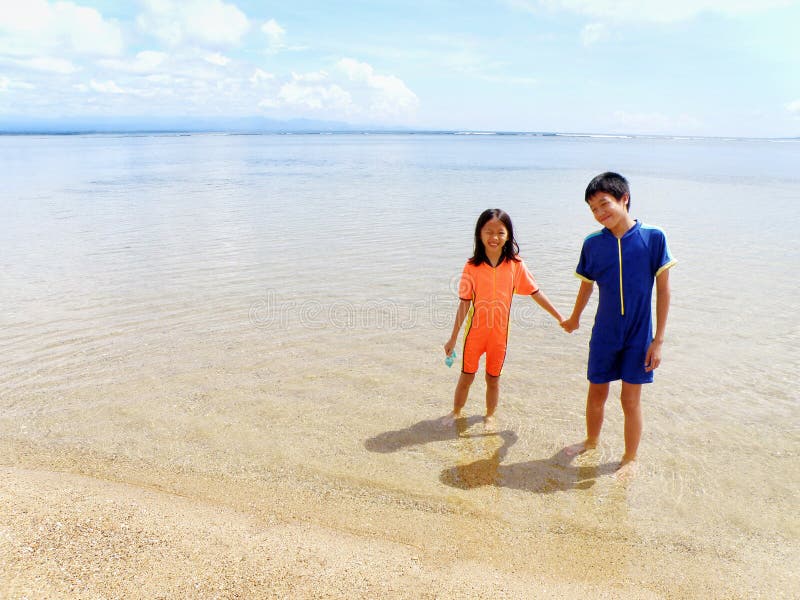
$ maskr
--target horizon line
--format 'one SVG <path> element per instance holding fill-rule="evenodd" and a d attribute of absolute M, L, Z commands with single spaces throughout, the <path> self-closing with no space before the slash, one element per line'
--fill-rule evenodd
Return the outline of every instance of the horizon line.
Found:
<path fill-rule="evenodd" d="M 695 139 L 787 141 L 800 140 L 800 136 L 781 136 L 697 135 L 692 134 L 646 133 L 619 133 L 552 131 L 503 130 L 481 129 L 432 129 L 359 127 L 351 126 L 347 129 L 301 128 L 278 128 L 272 129 L 242 128 L 136 128 L 82 128 L 68 129 L 4 128 L 0 125 L 0 136 L 69 136 L 92 135 L 260 135 L 367 135 L 371 134 L 392 135 L 452 135 L 556 137 L 578 137 L 620 139 L 645 138 L 668 139 Z"/>

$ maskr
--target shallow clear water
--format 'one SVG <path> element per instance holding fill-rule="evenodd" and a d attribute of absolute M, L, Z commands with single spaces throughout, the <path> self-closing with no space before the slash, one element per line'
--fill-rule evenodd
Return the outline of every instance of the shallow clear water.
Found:
<path fill-rule="evenodd" d="M 443 135 L 129 136 L 0 137 L 4 226 L 0 258 L 0 435 L 8 464 L 84 472 L 196 494 L 175 483 L 176 472 L 258 490 L 268 472 L 295 482 L 319 482 L 350 498 L 391 499 L 410 510 L 448 510 L 503 524 L 511 537 L 496 541 L 543 554 L 593 538 L 622 553 L 625 566 L 603 566 L 609 578 L 626 576 L 651 547 L 671 555 L 649 578 L 686 579 L 676 587 L 694 592 L 701 581 L 721 595 L 800 594 L 792 566 L 800 560 L 798 363 L 794 352 L 800 343 L 795 272 L 800 214 L 800 142 Z M 572 274 L 583 237 L 597 227 L 583 201 L 583 188 L 593 175 L 617 169 L 631 180 L 633 215 L 664 228 L 679 264 L 671 273 L 673 296 L 663 365 L 644 392 L 645 430 L 638 478 L 623 488 L 610 475 L 622 451 L 621 410 L 610 401 L 600 450 L 569 464 L 559 450 L 582 437 L 586 350 L 593 304 L 589 304 L 580 330 L 570 337 L 528 299 L 517 298 L 500 403 L 500 432 L 486 436 L 478 422 L 484 388 L 477 382 L 466 410 L 471 417 L 455 431 L 438 431 L 430 421 L 448 410 L 457 373 L 444 367 L 441 346 L 449 334 L 455 309 L 453 283 L 471 250 L 473 222 L 484 208 L 498 206 L 511 213 L 522 253 L 547 295 L 567 314 L 579 284 Z M 354 520 L 346 526 L 361 533 L 381 532 L 381 524 Z M 688 565 L 699 560 L 715 568 L 703 574 Z M 347 520 L 331 508 L 322 521 Z M 419 535 L 391 533 L 414 544 Z"/>

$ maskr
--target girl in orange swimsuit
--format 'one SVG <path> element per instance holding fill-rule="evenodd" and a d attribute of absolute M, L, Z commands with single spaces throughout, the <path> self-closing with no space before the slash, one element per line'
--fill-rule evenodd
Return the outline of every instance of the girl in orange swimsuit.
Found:
<path fill-rule="evenodd" d="M 488 209 L 479 216 L 475 229 L 474 254 L 465 265 L 459 286 L 460 301 L 451 337 L 444 345 L 445 356 L 450 356 L 455 346 L 462 325 L 467 318 L 462 356 L 462 371 L 455 390 L 453 411 L 443 419 L 448 424 L 460 417 L 477 370 L 481 354 L 486 354 L 485 366 L 486 376 L 486 413 L 484 421 L 487 426 L 493 425 L 493 417 L 499 398 L 499 380 L 506 353 L 511 302 L 514 293 L 530 295 L 535 302 L 561 323 L 565 319 L 539 288 L 534 278 L 518 254 L 519 248 L 513 233 L 513 226 L 509 215 L 500 209 Z"/>

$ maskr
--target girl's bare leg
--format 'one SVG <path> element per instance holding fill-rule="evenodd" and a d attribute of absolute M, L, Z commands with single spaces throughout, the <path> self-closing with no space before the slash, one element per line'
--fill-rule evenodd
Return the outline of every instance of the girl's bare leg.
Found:
<path fill-rule="evenodd" d="M 443 425 L 451 425 L 457 419 L 461 417 L 461 412 L 467 401 L 470 388 L 475 378 L 475 374 L 470 374 L 462 372 L 457 383 L 454 394 L 453 411 L 441 419 Z"/>
<path fill-rule="evenodd" d="M 484 420 L 485 425 L 488 427 L 494 426 L 494 414 L 499 401 L 499 376 L 492 376 L 487 373 L 485 378 L 486 382 L 486 414 Z"/>

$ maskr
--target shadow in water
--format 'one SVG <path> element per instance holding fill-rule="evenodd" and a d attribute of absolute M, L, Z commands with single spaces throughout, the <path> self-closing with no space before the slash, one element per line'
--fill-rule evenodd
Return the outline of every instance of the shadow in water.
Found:
<path fill-rule="evenodd" d="M 384 432 L 366 440 L 363 444 L 368 451 L 385 454 L 399 451 L 405 448 L 436 442 L 461 439 L 465 445 L 461 449 L 465 456 L 469 454 L 487 457 L 472 461 L 467 461 L 442 471 L 439 480 L 449 486 L 461 489 L 471 489 L 488 486 L 501 487 L 545 494 L 574 489 L 590 489 L 598 477 L 613 473 L 619 466 L 618 462 L 584 466 L 572 464 L 576 457 L 566 455 L 566 449 L 562 449 L 551 457 L 506 465 L 501 464 L 510 449 L 518 439 L 517 434 L 510 430 L 468 433 L 470 428 L 483 420 L 479 415 L 457 419 L 451 426 L 442 426 L 441 419 L 424 420 L 403 429 Z"/>
<path fill-rule="evenodd" d="M 457 487 L 464 489 L 470 489 L 484 486 L 497 485 L 500 475 L 501 463 L 510 447 L 518 440 L 517 434 L 509 430 L 483 435 L 481 447 L 476 449 L 474 445 L 469 449 L 488 455 L 488 458 L 470 462 L 465 462 L 443 472 L 448 473 L 454 483 L 458 483 Z M 467 439 L 480 436 L 466 435 L 462 437 Z M 441 479 L 447 483 L 441 475 Z"/>
<path fill-rule="evenodd" d="M 619 463 L 609 463 L 587 466 L 576 466 L 571 464 L 574 457 L 567 456 L 564 448 L 549 458 L 504 465 L 500 464 L 511 445 L 516 441 L 517 437 L 513 432 L 500 432 L 501 438 L 504 434 L 511 433 L 513 437 L 504 437 L 504 444 L 488 458 L 446 469 L 440 475 L 440 481 L 452 487 L 463 489 L 473 489 L 478 487 L 493 486 L 544 494 L 575 489 L 588 489 L 592 487 L 599 476 L 614 473 Z"/>
<path fill-rule="evenodd" d="M 442 426 L 441 419 L 424 420 L 404 429 L 385 432 L 368 439 L 364 443 L 365 448 L 371 452 L 384 453 L 396 452 L 404 448 L 434 442 L 459 439 L 468 428 L 482 421 L 482 417 L 476 416 L 457 418 L 454 425 Z M 485 435 L 497 435 L 492 432 Z"/>

